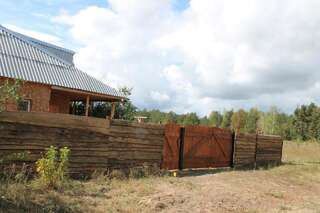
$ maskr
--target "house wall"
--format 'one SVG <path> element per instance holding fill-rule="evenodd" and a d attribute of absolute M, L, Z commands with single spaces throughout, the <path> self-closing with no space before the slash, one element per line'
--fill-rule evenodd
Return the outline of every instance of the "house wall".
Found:
<path fill-rule="evenodd" d="M 51 98 L 49 104 L 50 104 L 49 111 L 49 112 L 58 113 L 62 113 L 69 114 L 69 104 L 71 99 L 68 95 L 60 93 L 52 92 L 51 94 Z"/>
<path fill-rule="evenodd" d="M 29 82 L 24 82 L 21 89 L 20 95 L 25 99 L 30 99 L 31 101 L 31 111 L 34 112 L 49 112 L 49 102 L 51 94 L 51 90 L 50 86 L 42 84 L 35 83 Z M 13 100 L 8 100 L 4 107 L 6 111 L 17 111 L 17 105 L 15 101 Z M 7 78 L 0 78 L 0 85 L 3 84 L 6 79 Z"/>

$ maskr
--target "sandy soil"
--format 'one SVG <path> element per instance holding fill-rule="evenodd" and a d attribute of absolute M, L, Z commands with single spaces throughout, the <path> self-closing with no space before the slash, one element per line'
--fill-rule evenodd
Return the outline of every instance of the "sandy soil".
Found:
<path fill-rule="evenodd" d="M 155 212 L 190 212 L 194 213 L 199 212 L 320 212 L 320 176 L 319 172 L 311 175 L 305 175 L 295 174 L 293 178 L 291 173 L 291 177 L 286 176 L 286 170 L 292 173 L 291 169 L 302 169 L 303 166 L 284 166 L 284 167 L 270 170 L 256 171 L 241 171 L 225 172 L 211 175 L 207 175 L 192 177 L 184 177 L 177 180 L 161 182 L 155 188 L 157 192 L 141 199 L 140 203 L 144 204 L 146 208 L 146 212 L 150 211 Z"/>

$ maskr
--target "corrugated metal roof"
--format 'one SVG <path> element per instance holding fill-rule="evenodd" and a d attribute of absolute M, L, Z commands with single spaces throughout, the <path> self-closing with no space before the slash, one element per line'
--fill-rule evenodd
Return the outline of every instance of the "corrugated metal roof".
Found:
<path fill-rule="evenodd" d="M 118 97 L 123 97 L 123 95 L 115 89 L 92 77 L 78 69 L 70 62 L 49 51 L 41 45 L 27 39 L 27 38 L 9 30 L 0 25 L 0 76 L 12 78 L 17 78 L 22 80 L 35 82 L 75 89 L 113 96 Z"/>
<path fill-rule="evenodd" d="M 73 57 L 75 53 L 74 51 L 64 48 L 48 43 L 22 34 L 15 32 L 12 31 L 10 32 L 20 37 L 22 37 L 32 43 L 39 47 L 44 49 L 52 54 L 53 54 L 61 59 L 65 60 L 64 61 L 73 65 Z"/>

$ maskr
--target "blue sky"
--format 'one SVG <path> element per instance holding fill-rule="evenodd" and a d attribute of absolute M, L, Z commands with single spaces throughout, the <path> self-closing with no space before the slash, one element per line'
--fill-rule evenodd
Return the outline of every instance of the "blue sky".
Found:
<path fill-rule="evenodd" d="M 58 44 L 77 52 L 74 58 L 75 64 L 80 69 L 114 87 L 128 86 L 133 88 L 132 100 L 140 108 L 154 108 L 181 113 L 193 111 L 201 115 L 209 114 L 213 110 L 234 109 L 256 107 L 265 110 L 274 105 L 287 112 L 291 112 L 298 105 L 314 102 L 320 104 L 320 73 L 318 69 L 320 65 L 319 57 L 320 47 L 320 0 L 314 0 L 182 0 L 110 0 L 106 1 L 90 0 L 0 0 L 0 24 L 45 41 Z"/>
<path fill-rule="evenodd" d="M 74 14 L 80 10 L 94 5 L 100 7 L 108 8 L 109 4 L 107 0 L 0 0 L 0 24 L 8 24 L 18 26 L 30 30 L 46 33 L 57 36 L 64 39 L 64 46 L 77 49 L 76 44 L 72 44 L 72 40 L 68 37 L 70 36 L 65 32 L 67 31 L 65 27 L 57 24 L 53 24 L 50 20 L 51 18 L 59 15 L 62 11 L 66 12 L 70 14 Z M 173 0 L 172 5 L 177 12 L 184 10 L 188 7 L 189 0 Z"/>

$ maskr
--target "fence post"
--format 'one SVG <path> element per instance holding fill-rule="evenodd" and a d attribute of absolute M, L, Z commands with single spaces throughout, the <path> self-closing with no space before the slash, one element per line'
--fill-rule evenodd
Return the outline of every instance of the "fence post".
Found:
<path fill-rule="evenodd" d="M 186 128 L 182 127 L 180 129 L 180 140 L 179 155 L 179 170 L 182 170 L 184 166 L 183 162 L 184 160 L 184 143 L 185 133 L 185 129 Z"/>
<path fill-rule="evenodd" d="M 235 131 L 232 131 L 232 144 L 231 159 L 232 157 L 231 162 L 231 168 L 234 168 L 235 152 L 236 140 L 236 135 Z"/>
<path fill-rule="evenodd" d="M 254 169 L 258 168 L 257 167 L 257 154 L 258 140 L 258 135 L 256 132 L 256 138 L 255 143 L 256 141 L 255 145 L 255 149 L 254 164 Z"/>

